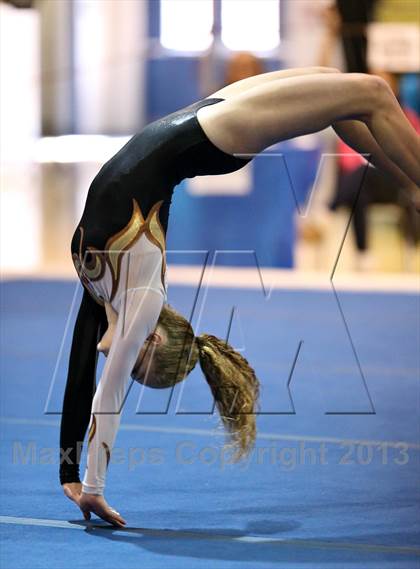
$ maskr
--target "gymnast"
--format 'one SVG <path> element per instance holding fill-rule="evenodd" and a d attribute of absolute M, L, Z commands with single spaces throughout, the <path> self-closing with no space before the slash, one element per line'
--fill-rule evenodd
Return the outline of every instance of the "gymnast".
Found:
<path fill-rule="evenodd" d="M 186 378 L 198 361 L 211 391 L 237 461 L 252 449 L 256 437 L 255 411 L 259 394 L 259 381 L 247 360 L 226 342 L 210 334 L 195 335 L 190 323 L 167 302 L 165 246 L 170 204 L 174 187 L 187 177 L 224 174 L 240 169 L 257 154 L 277 142 L 332 127 L 343 141 L 357 151 L 370 156 L 370 163 L 388 176 L 398 188 L 408 191 L 415 201 L 420 185 L 420 141 L 387 83 L 378 76 L 355 73 L 344 73 L 332 68 L 314 67 L 269 72 L 240 80 L 221 89 L 207 97 L 147 125 L 127 142 L 100 170 L 90 185 L 83 213 L 71 243 L 72 258 L 83 287 L 83 295 L 74 328 L 62 414 L 60 436 L 60 480 L 65 494 L 79 506 L 85 518 L 90 519 L 91 512 L 118 527 L 124 527 L 125 521 L 104 499 L 105 476 L 120 420 L 120 413 L 130 378 L 152 388 L 167 388 Z M 82 483 L 79 477 L 80 454 L 88 426 L 87 468 Z M 95 379 L 98 351 L 107 357 L 97 389 Z"/>

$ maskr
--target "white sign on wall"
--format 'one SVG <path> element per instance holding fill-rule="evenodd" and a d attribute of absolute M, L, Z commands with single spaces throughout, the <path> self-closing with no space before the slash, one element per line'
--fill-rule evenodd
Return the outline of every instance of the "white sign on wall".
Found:
<path fill-rule="evenodd" d="M 420 72 L 420 26 L 414 23 L 370 23 L 367 28 L 368 46 L 368 54 L 367 52 L 368 65 L 371 70 L 381 70 L 399 73 L 416 72 Z"/>
<path fill-rule="evenodd" d="M 186 179 L 187 190 L 191 195 L 212 196 L 218 195 L 225 196 L 241 196 L 249 194 L 252 190 L 252 163 L 249 163 L 239 170 L 228 174 L 203 176 L 199 176 L 190 179 Z"/>

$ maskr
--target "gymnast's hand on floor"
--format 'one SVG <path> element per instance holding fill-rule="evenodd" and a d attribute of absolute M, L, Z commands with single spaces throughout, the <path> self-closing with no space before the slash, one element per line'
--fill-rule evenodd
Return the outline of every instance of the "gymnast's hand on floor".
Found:
<path fill-rule="evenodd" d="M 78 505 L 79 505 L 79 503 L 82 491 L 82 486 L 81 482 L 74 482 L 70 483 L 66 483 L 62 485 L 64 493 L 69 499 L 73 501 Z"/>
<path fill-rule="evenodd" d="M 117 511 L 109 506 L 102 495 L 87 494 L 82 492 L 78 504 L 86 520 L 90 520 L 91 514 L 90 516 L 91 511 L 104 520 L 119 527 L 124 527 L 126 522 Z"/>

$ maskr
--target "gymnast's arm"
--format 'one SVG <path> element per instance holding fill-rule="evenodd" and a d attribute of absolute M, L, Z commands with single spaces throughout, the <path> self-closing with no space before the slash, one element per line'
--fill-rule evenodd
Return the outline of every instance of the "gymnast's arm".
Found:
<path fill-rule="evenodd" d="M 61 484 L 74 483 L 80 483 L 79 472 L 79 464 L 84 437 L 89 423 L 92 401 L 95 389 L 95 378 L 98 354 L 97 349 L 97 344 L 107 328 L 106 310 L 95 301 L 85 288 L 74 328 L 65 392 L 63 402 L 60 435 L 60 464 L 59 475 Z"/>
<path fill-rule="evenodd" d="M 120 422 L 121 412 L 126 394 L 128 384 L 142 346 L 148 337 L 155 329 L 164 301 L 164 295 L 159 290 L 144 287 L 130 289 L 123 293 L 118 312 L 118 318 L 114 335 L 99 384 L 94 397 L 92 407 L 92 416 L 89 431 L 87 466 L 82 486 L 83 494 L 94 494 L 100 497 L 104 492 L 106 472 L 108 466 L 113 445 Z M 99 514 L 92 506 L 92 511 Z"/>

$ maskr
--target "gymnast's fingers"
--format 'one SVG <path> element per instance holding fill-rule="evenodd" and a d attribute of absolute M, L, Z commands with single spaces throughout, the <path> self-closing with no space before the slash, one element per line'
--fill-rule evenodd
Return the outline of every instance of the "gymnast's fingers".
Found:
<path fill-rule="evenodd" d="M 84 506 L 80 506 L 80 508 L 84 517 L 84 519 L 88 521 L 91 519 L 91 515 L 88 507 Z"/>
<path fill-rule="evenodd" d="M 63 491 L 66 496 L 71 500 L 74 502 L 79 505 L 79 503 L 81 495 L 81 484 L 77 483 L 66 483 L 64 484 L 63 485 Z"/>
<path fill-rule="evenodd" d="M 118 527 L 125 527 L 126 522 L 119 513 L 114 509 L 108 506 L 108 507 L 99 508 L 95 512 L 98 516 L 112 524 Z"/>

